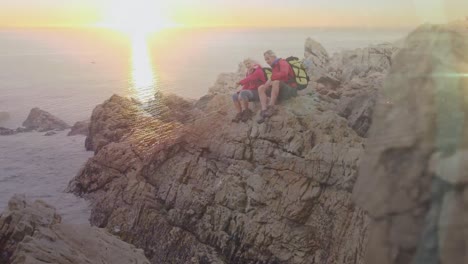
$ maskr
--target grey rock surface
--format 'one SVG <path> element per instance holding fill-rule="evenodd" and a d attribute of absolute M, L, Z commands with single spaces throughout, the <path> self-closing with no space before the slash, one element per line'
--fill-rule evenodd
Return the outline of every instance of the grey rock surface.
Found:
<path fill-rule="evenodd" d="M 12 129 L 7 128 L 3 127 L 0 127 L 0 135 L 4 136 L 9 135 L 13 135 L 17 133 L 18 133 L 18 132 Z"/>
<path fill-rule="evenodd" d="M 36 107 L 31 110 L 26 120 L 22 124 L 26 129 L 35 130 L 41 132 L 45 132 L 53 130 L 64 130 L 71 127 L 63 121 L 47 112 Z"/>
<path fill-rule="evenodd" d="M 87 136 L 89 135 L 89 131 L 90 121 L 78 121 L 80 122 L 77 122 L 71 127 L 71 131 L 67 134 L 68 136 L 81 135 Z"/>
<path fill-rule="evenodd" d="M 262 125 L 252 121 L 240 124 L 231 123 L 233 111 L 228 90 L 226 94 L 218 94 L 204 102 L 203 110 L 195 111 L 193 122 L 182 124 L 178 122 L 162 122 L 153 118 L 152 122 L 165 125 L 157 130 L 135 124 L 117 141 L 109 140 L 85 166 L 70 184 L 69 190 L 90 200 L 95 204 L 90 221 L 94 225 L 106 228 L 126 241 L 144 249 L 152 263 L 314 263 L 362 263 L 368 221 L 365 213 L 353 205 L 350 199 L 356 176 L 359 158 L 363 150 L 363 140 L 347 124 L 346 120 L 333 111 L 316 110 L 316 97 L 300 96 L 281 105 L 278 114 Z M 92 119 L 91 127 L 107 127 L 104 120 Z M 113 104 L 102 104 L 98 111 L 112 113 Z M 122 124 L 128 124 L 126 118 L 121 118 Z M 109 115 L 108 121 L 118 120 Z"/>
<path fill-rule="evenodd" d="M 142 251 L 120 240 L 116 237 L 99 228 L 86 226 L 69 225 L 61 222 L 61 217 L 56 213 L 54 208 L 40 200 L 33 202 L 27 201 L 22 195 L 15 195 L 10 199 L 8 209 L 0 215 L 0 263 L 10 264 L 37 264 L 42 263 L 71 264 L 99 263 L 108 264 L 145 264 L 149 263 Z"/>
<path fill-rule="evenodd" d="M 464 231 L 466 227 L 466 218 L 468 170 L 467 166 L 468 110 L 467 94 L 468 88 L 468 25 L 465 21 L 446 25 L 424 25 L 408 36 L 401 50 L 395 57 L 382 93 L 393 102 L 390 104 L 378 103 L 373 118 L 373 122 L 370 131 L 370 139 L 366 146 L 366 153 L 360 164 L 359 177 L 354 189 L 354 198 L 358 205 L 367 211 L 372 220 L 368 249 L 366 255 L 366 263 L 398 264 L 447 263 L 453 264 L 468 263 L 466 248 L 468 237 Z"/>

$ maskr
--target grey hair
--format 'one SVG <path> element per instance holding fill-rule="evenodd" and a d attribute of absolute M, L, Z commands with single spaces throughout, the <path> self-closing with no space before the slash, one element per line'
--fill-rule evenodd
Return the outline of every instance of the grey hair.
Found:
<path fill-rule="evenodd" d="M 272 50 L 268 50 L 264 52 L 264 56 L 276 57 L 276 55 Z"/>

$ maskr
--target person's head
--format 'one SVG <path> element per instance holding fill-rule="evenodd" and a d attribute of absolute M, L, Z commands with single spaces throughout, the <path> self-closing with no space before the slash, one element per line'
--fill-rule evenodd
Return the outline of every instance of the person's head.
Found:
<path fill-rule="evenodd" d="M 271 66 L 277 58 L 275 53 L 271 50 L 266 50 L 268 51 L 264 52 L 264 57 L 266 62 Z"/>
<path fill-rule="evenodd" d="M 243 61 L 243 62 L 247 69 L 247 70 L 251 70 L 254 66 L 255 64 L 259 64 L 257 62 L 250 58 L 248 58 Z"/>

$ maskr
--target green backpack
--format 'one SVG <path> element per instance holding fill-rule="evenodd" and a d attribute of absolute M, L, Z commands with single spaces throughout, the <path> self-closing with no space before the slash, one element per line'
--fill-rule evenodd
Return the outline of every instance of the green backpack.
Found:
<path fill-rule="evenodd" d="M 293 70 L 295 77 L 295 82 L 297 83 L 297 87 L 295 87 L 299 90 L 302 90 L 306 88 L 310 79 L 301 61 L 296 57 L 291 56 L 285 59 L 288 63 L 289 63 Z"/>

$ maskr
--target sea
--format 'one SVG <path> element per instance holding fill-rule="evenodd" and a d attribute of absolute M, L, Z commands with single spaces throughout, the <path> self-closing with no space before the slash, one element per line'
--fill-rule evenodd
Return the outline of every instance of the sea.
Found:
<path fill-rule="evenodd" d="M 70 124 L 89 119 L 94 107 L 115 94 L 134 98 L 143 101 L 151 99 L 155 92 L 173 93 L 186 98 L 196 99 L 206 94 L 220 73 L 237 71 L 239 64 L 246 58 L 251 58 L 265 65 L 262 53 L 270 48 L 280 57 L 294 56 L 303 58 L 305 40 L 309 37 L 321 43 L 330 55 L 337 52 L 388 42 L 392 43 L 404 38 L 411 29 L 341 28 L 257 28 L 253 29 L 239 28 L 166 29 L 152 34 L 130 34 L 107 29 L 59 28 L 0 28 L 0 127 L 15 128 L 20 126 L 34 106 L 49 112 Z M 89 215 L 89 207 L 86 201 L 64 192 L 66 186 L 92 154 L 84 150 L 84 136 L 67 137 L 65 131 L 50 137 L 34 132 L 8 136 L 0 136 L 0 213 L 7 207 L 8 200 L 14 193 L 23 193 L 32 199 L 42 199 L 54 206 L 63 214 L 65 220 L 76 223 L 86 223 Z"/>

